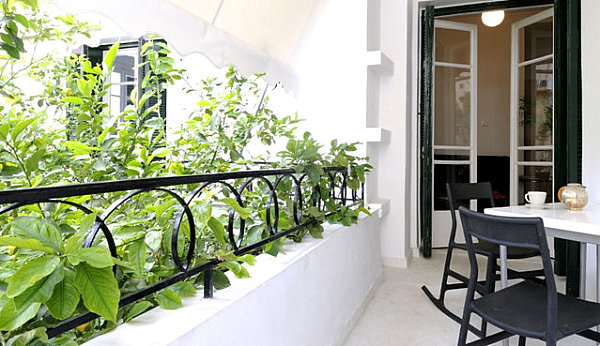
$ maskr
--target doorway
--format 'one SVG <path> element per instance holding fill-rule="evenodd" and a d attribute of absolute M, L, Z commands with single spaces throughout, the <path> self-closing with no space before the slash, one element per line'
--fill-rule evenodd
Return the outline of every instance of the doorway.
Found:
<path fill-rule="evenodd" d="M 448 242 L 450 219 L 446 183 L 488 181 L 492 183 L 496 205 L 522 204 L 525 191 L 538 190 L 547 191 L 548 201 L 552 201 L 553 192 L 553 73 L 553 41 L 552 8 L 541 7 L 506 10 L 503 22 L 496 27 L 487 27 L 481 21 L 481 12 L 440 17 L 434 20 L 432 120 L 433 127 L 432 166 L 432 247 L 446 247 Z M 473 203 L 470 208 L 483 210 L 486 206 Z M 460 229 L 456 235 L 463 237 Z"/>
<path fill-rule="evenodd" d="M 552 65 L 529 67 L 529 71 L 544 73 L 548 75 L 551 67 L 552 78 L 540 78 L 538 89 L 546 88 L 552 81 L 553 97 L 552 103 L 553 115 L 552 144 L 553 169 L 542 169 L 547 163 L 548 143 L 536 148 L 536 143 L 516 149 L 522 156 L 511 154 L 523 163 L 522 168 L 524 176 L 530 173 L 543 173 L 552 177 L 553 190 L 551 196 L 555 196 L 559 187 L 571 182 L 581 182 L 582 153 L 581 62 L 581 22 L 581 5 L 579 0 L 461 0 L 462 5 L 451 6 L 444 0 L 433 0 L 419 3 L 420 21 L 419 58 L 418 107 L 419 138 L 418 181 L 419 198 L 417 206 L 419 217 L 417 240 L 420 252 L 426 258 L 431 256 L 432 243 L 433 189 L 433 82 L 434 20 L 456 15 L 478 14 L 483 11 L 503 9 L 522 9 L 544 6 L 553 8 L 553 50 Z M 555 262 L 555 274 L 567 275 L 567 293 L 576 296 L 579 291 L 579 266 L 580 250 L 579 243 L 554 238 Z M 479 30 L 478 50 L 482 49 L 484 43 L 500 46 L 495 40 L 483 40 L 483 31 Z M 476 162 L 478 180 L 491 180 L 480 178 L 484 167 L 500 167 Z M 479 59 L 478 80 L 486 80 L 481 72 L 489 70 L 482 67 L 486 60 Z M 523 121 L 522 126 L 536 126 L 544 122 L 536 119 L 535 125 L 533 121 Z M 516 167 L 515 162 L 509 162 L 507 176 L 517 177 L 518 173 L 511 172 L 510 166 Z M 510 203 L 515 203 L 512 198 L 517 198 L 518 193 L 510 192 L 509 188 L 508 198 Z M 525 65 L 538 63 L 534 57 L 533 61 L 522 61 L 524 70 L 528 69 Z M 478 148 L 478 162 L 484 157 L 482 149 Z M 483 89 L 480 84 L 477 97 L 481 99 Z M 511 139 L 512 148 L 518 147 L 515 140 Z M 522 188 L 527 189 L 525 182 L 524 178 Z M 480 126 L 479 139 L 483 132 Z M 533 83 L 533 79 L 529 77 L 529 82 Z M 482 124 L 479 118 L 478 127 Z"/>

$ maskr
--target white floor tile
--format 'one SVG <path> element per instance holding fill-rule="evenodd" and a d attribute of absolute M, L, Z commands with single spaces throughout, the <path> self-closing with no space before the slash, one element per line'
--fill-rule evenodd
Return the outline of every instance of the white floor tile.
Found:
<path fill-rule="evenodd" d="M 420 258 L 414 259 L 408 269 L 384 268 L 382 284 L 376 288 L 371 301 L 344 342 L 344 346 L 391 345 L 420 345 L 429 346 L 456 345 L 460 326 L 437 309 L 421 290 L 421 285 L 427 285 L 434 294 L 438 296 L 446 249 L 435 249 L 430 259 Z M 460 316 L 466 290 L 455 290 L 446 294 L 446 305 Z M 453 259 L 452 268 L 464 274 L 468 274 L 468 260 L 465 251 L 457 251 Z M 595 344 L 577 335 L 559 341 L 559 345 L 593 345 Z M 517 266 L 523 269 L 539 267 L 535 261 L 529 260 L 524 262 L 509 261 L 509 266 Z M 556 278 L 559 291 L 564 289 L 564 278 Z M 527 345 L 544 345 L 541 341 L 527 339 Z M 510 341 L 510 345 L 516 345 L 518 340 L 514 336 Z M 470 335 L 469 340 L 474 340 L 476 336 Z"/>

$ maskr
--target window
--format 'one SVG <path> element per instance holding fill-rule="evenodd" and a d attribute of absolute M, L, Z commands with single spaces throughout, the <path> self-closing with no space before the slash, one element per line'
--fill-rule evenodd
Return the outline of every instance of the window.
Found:
<path fill-rule="evenodd" d="M 97 47 L 92 47 L 85 45 L 78 49 L 75 53 L 85 55 L 90 61 L 92 65 L 101 64 L 103 59 L 110 48 L 115 42 L 120 41 L 119 49 L 115 58 L 113 69 L 108 81 L 111 85 L 109 92 L 104 97 L 104 101 L 108 104 L 112 114 L 121 114 L 128 105 L 132 104 L 130 97 L 131 93 L 136 86 L 138 87 L 137 97 L 138 101 L 147 89 L 142 87 L 142 82 L 144 78 L 150 71 L 148 64 L 142 64 L 148 59 L 140 53 L 143 45 L 150 40 L 148 37 L 142 37 L 138 39 L 124 38 L 119 38 L 103 39 Z M 160 105 L 156 112 L 151 112 L 147 117 L 155 117 L 160 115 L 166 123 L 166 89 L 163 88 L 160 92 Z M 148 109 L 158 103 L 158 97 L 152 97 L 143 104 L 142 110 Z M 163 39 L 155 39 L 153 41 L 155 50 L 160 52 L 159 42 L 166 43 Z"/>

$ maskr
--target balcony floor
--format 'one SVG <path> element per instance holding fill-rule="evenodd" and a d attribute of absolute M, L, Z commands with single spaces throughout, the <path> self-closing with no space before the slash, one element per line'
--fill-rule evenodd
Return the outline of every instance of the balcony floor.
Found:
<path fill-rule="evenodd" d="M 442 313 L 433 305 L 421 290 L 423 284 L 427 285 L 434 294 L 438 295 L 446 249 L 436 249 L 430 259 L 420 258 L 413 259 L 409 269 L 402 269 L 383 267 L 383 279 L 380 284 L 374 291 L 371 300 L 343 344 L 347 346 L 388 345 L 456 345 L 460 326 Z M 466 290 L 455 290 L 446 293 L 446 304 L 451 310 L 460 315 Z M 456 251 L 453 259 L 452 268 L 466 274 L 468 270 L 468 260 L 465 251 Z M 559 341 L 558 345 L 594 345 L 594 343 L 577 335 Z M 537 262 L 528 261 L 524 262 L 509 261 L 511 267 L 535 268 Z M 564 277 L 556 277 L 558 290 L 564 292 Z M 527 345 L 545 345 L 539 340 L 527 339 Z M 512 337 L 509 345 L 517 345 L 517 337 Z M 469 340 L 475 340 L 474 336 L 470 335 Z"/>

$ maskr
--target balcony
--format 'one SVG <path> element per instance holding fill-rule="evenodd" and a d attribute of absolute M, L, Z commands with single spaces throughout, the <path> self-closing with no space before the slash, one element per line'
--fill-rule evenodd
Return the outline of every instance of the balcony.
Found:
<path fill-rule="evenodd" d="M 277 9 L 255 1 L 213 1 L 203 7 L 184 0 L 144 1 L 82 1 L 52 0 L 55 7 L 47 13 L 74 13 L 76 18 L 103 19 L 110 23 L 108 30 L 85 42 L 98 63 L 112 46 L 100 38 L 128 36 L 129 55 L 137 55 L 138 37 L 160 30 L 175 47 L 176 59 L 193 67 L 192 72 L 196 77 L 234 63 L 246 78 L 254 73 L 269 72 L 258 84 L 258 94 L 277 101 L 279 114 L 292 114 L 297 110 L 307 121 L 288 125 L 310 132 L 322 143 L 329 143 L 333 137 L 349 142 L 358 142 L 359 156 L 368 156 L 375 169 L 366 183 L 366 199 L 374 208 L 373 216 L 361 220 L 369 231 L 359 232 L 326 229 L 323 242 L 309 238 L 307 243 L 291 244 L 276 264 L 266 255 L 264 275 L 257 267 L 248 267 L 252 279 L 229 278 L 241 285 L 225 298 L 226 290 L 216 291 L 213 299 L 186 298 L 184 309 L 163 312 L 169 317 L 162 323 L 176 329 L 179 312 L 196 314 L 203 307 L 186 307 L 188 302 L 198 300 L 211 306 L 212 313 L 221 313 L 225 322 L 202 315 L 210 329 L 229 327 L 219 335 L 232 337 L 233 343 L 246 344 L 265 335 L 275 335 L 270 341 L 277 345 L 291 335 L 297 340 L 308 340 L 315 344 L 454 344 L 459 327 L 437 311 L 420 291 L 420 285 L 426 284 L 435 290 L 439 283 L 442 254 L 435 249 L 431 260 L 419 258 L 418 196 L 420 147 L 418 138 L 419 10 L 423 0 L 396 1 L 370 0 L 352 2 L 333 0 L 283 1 Z M 597 115 L 600 111 L 597 56 L 591 47 L 600 46 L 600 36 L 594 34 L 600 6 L 596 1 L 584 0 L 582 4 L 581 46 L 583 106 L 581 143 L 583 148 L 583 181 L 589 188 L 592 204 L 600 201 L 600 180 L 596 172 L 600 157 L 591 149 L 599 145 Z M 254 297 L 248 292 L 265 286 L 259 278 L 282 284 L 266 295 L 283 299 L 272 303 L 282 307 L 294 303 L 286 313 L 265 317 L 266 324 L 256 323 L 269 330 L 261 334 L 249 327 L 233 335 L 241 316 L 247 316 L 270 304 L 261 298 L 254 309 L 240 307 L 241 313 L 226 315 L 234 300 Z M 130 59 L 117 59 L 120 66 L 119 85 L 114 90 L 113 106 L 128 107 L 131 89 L 144 79 L 131 74 L 139 62 L 139 55 Z M 310 275 L 297 282 L 298 275 L 283 275 L 290 267 L 316 265 L 310 256 L 334 245 L 334 239 L 340 242 L 333 258 L 319 259 L 319 263 L 345 263 L 345 268 L 321 268 L 321 281 L 313 282 Z M 171 108 L 167 121 L 168 132 L 173 133 L 186 116 L 188 109 L 172 111 L 173 105 L 182 104 L 184 96 L 169 91 L 163 108 Z M 312 335 L 309 329 L 274 332 L 273 324 L 292 321 L 320 329 Z M 92 145 L 87 148 L 71 146 L 68 150 L 79 152 L 71 167 L 81 167 L 85 162 L 84 155 L 100 152 Z M 46 86 L 58 99 L 77 91 L 76 83 L 67 88 L 52 81 Z M 333 282 L 330 292 L 312 291 L 310 299 L 300 293 L 303 283 L 313 288 L 323 282 Z M 15 93 L 0 102 L 0 121 L 5 120 L 11 102 L 18 101 L 20 93 Z M 132 163 L 123 169 L 134 178 L 148 166 Z M 133 320 L 115 331 L 143 329 L 146 322 Z M 226 171 L 233 155 L 239 154 L 236 148 L 218 163 Z M 312 302 L 322 309 L 332 309 L 327 301 L 336 301 L 338 314 L 309 307 Z M 114 130 L 108 131 L 101 138 L 117 138 L 119 122 L 116 117 Z M 449 1 L 435 0 L 430 4 L 475 3 L 482 0 Z M 459 292 L 452 300 L 455 311 L 460 311 L 461 298 Z M 147 163 L 160 161 L 166 152 L 154 147 L 158 156 Z M 310 312 L 296 320 L 290 317 L 303 308 Z M 356 292 L 350 300 L 331 292 Z M 144 317 L 151 320 L 165 318 L 154 312 Z M 163 94 L 149 101 L 147 107 L 155 106 Z M 167 339 L 153 339 L 157 343 L 174 341 L 160 331 Z M 202 167 L 196 166 L 185 174 L 197 174 Z M 9 89 L 0 80 L 0 93 L 6 93 Z M 81 183 L 93 181 L 91 176 L 80 176 Z M 20 45 L 17 39 L 11 46 L 13 55 Z M 281 291 L 292 294 L 290 301 L 284 299 Z M 98 178 L 108 179 L 97 166 Z M 67 173 L 76 174 L 84 170 L 73 169 Z M 38 76 L 50 72 L 40 68 Z M 37 90 L 24 83 L 25 90 Z M 73 18 L 64 17 L 65 24 Z"/>

